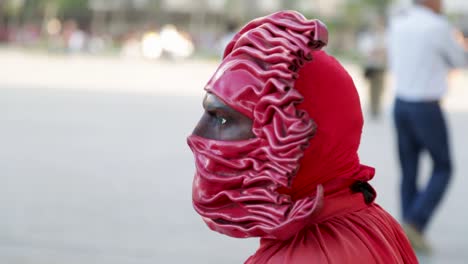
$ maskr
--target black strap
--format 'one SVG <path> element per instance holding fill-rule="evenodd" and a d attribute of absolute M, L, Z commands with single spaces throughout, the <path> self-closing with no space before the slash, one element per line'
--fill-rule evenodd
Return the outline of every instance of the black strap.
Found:
<path fill-rule="evenodd" d="M 361 192 L 363 194 L 364 198 L 366 204 L 369 204 L 373 202 L 376 197 L 376 193 L 372 186 L 367 182 L 363 181 L 357 181 L 350 186 L 350 187 L 353 193 Z"/>

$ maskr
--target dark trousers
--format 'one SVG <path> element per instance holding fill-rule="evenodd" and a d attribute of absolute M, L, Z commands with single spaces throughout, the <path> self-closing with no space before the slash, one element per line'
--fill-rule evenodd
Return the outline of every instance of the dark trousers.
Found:
<path fill-rule="evenodd" d="M 445 193 L 451 176 L 452 168 L 446 123 L 438 101 L 429 102 L 408 102 L 398 99 L 395 102 L 394 114 L 398 143 L 398 150 L 402 176 L 401 187 L 401 199 L 403 220 L 407 223 L 412 224 L 422 232 L 424 231 L 430 219 Z M 425 188 L 418 188 L 417 181 L 420 154 L 424 151 L 428 151 L 433 163 L 432 174 Z"/>
<path fill-rule="evenodd" d="M 382 97 L 383 92 L 384 88 L 385 74 L 385 70 L 380 68 L 368 68 L 365 72 L 365 76 L 369 81 L 370 87 L 369 85 L 370 113 L 372 118 L 378 118 L 380 114 Z"/>

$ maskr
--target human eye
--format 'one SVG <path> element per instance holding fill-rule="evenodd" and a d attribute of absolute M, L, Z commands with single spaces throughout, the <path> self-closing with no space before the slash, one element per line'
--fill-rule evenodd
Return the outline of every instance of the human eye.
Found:
<path fill-rule="evenodd" d="M 228 118 L 222 115 L 216 115 L 216 120 L 218 124 L 224 126 L 225 124 L 226 126 L 228 122 Z"/>
<path fill-rule="evenodd" d="M 210 117 L 214 125 L 219 126 L 226 126 L 229 122 L 229 118 L 223 113 L 219 111 L 206 111 L 207 113 Z"/>

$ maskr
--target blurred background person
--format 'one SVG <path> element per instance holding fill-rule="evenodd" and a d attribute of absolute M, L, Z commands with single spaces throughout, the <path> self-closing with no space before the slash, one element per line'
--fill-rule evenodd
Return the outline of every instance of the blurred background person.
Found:
<path fill-rule="evenodd" d="M 384 90 L 385 80 L 386 56 L 386 32 L 383 18 L 379 17 L 373 20 L 374 23 L 369 23 L 364 31 L 358 36 L 358 48 L 364 60 L 364 75 L 369 84 L 369 105 L 368 105 L 371 119 L 376 119 L 380 116 L 382 96 Z"/>
<path fill-rule="evenodd" d="M 389 64 L 395 80 L 395 93 L 394 118 L 397 137 L 398 151 L 401 169 L 401 208 L 404 228 L 414 248 L 419 251 L 427 254 L 431 252 L 431 246 L 424 236 L 435 211 L 445 195 L 452 175 L 452 160 L 446 118 L 440 106 L 441 101 L 448 89 L 447 76 L 451 68 L 467 66 L 467 53 L 464 48 L 464 44 L 457 41 L 454 29 L 442 14 L 442 0 L 414 0 L 414 6 L 410 9 L 393 18 L 389 30 Z M 418 172 L 420 156 L 423 152 L 428 152 L 433 164 L 430 179 L 424 188 L 418 187 Z"/>
<path fill-rule="evenodd" d="M 65 22 L 64 31 L 64 33 L 65 41 L 67 45 L 67 51 L 72 54 L 74 54 L 79 53 L 84 51 L 87 43 L 87 39 L 88 39 L 87 35 L 80 27 L 76 21 L 72 20 Z"/>

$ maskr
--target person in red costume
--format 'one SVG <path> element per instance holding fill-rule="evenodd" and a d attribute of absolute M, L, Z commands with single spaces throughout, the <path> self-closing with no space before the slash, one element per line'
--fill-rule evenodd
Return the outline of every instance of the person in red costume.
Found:
<path fill-rule="evenodd" d="M 254 255 L 247 259 L 247 264 L 284 263 L 418 263 L 415 255 L 399 224 L 384 210 L 374 202 L 376 193 L 368 183 L 374 175 L 374 169 L 361 164 L 357 153 L 363 126 L 363 120 L 359 98 L 352 79 L 338 61 L 320 49 L 328 42 L 326 26 L 317 20 L 308 20 L 299 13 L 292 11 L 283 11 L 251 21 L 239 31 L 225 49 L 223 61 L 205 87 L 207 94 L 203 102 L 205 113 L 187 141 L 195 156 L 196 171 L 193 183 L 193 205 L 211 230 L 236 238 L 261 237 L 260 247 Z"/>

